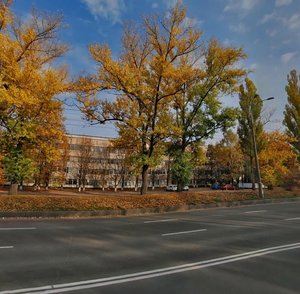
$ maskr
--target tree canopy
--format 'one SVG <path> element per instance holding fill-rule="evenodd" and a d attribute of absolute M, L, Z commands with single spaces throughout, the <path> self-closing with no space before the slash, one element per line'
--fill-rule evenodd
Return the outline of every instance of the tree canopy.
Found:
<path fill-rule="evenodd" d="M 67 47 L 58 41 L 58 32 L 61 26 L 62 20 L 61 16 L 53 15 L 43 15 L 33 10 L 30 18 L 27 22 L 23 22 L 11 13 L 10 6 L 12 2 L 8 0 L 0 2 L 0 12 L 1 18 L 0 29 L 0 127 L 2 131 L 1 148 L 6 163 L 22 160 L 15 166 L 29 166 L 30 148 L 37 146 L 51 148 L 54 137 L 58 139 L 64 135 L 64 131 L 62 111 L 62 103 L 55 97 L 66 90 L 68 86 L 67 79 L 67 72 L 64 67 L 54 68 L 51 64 L 66 52 Z M 10 169 L 8 164 L 6 171 L 13 182 L 17 182 L 19 169 Z M 27 167 L 21 173 L 26 173 Z M 26 165 L 20 164 L 26 161 Z"/>
<path fill-rule="evenodd" d="M 165 17 L 152 16 L 144 18 L 144 24 L 139 29 L 136 25 L 130 24 L 125 27 L 122 43 L 122 52 L 118 58 L 114 59 L 108 46 L 96 44 L 90 46 L 90 52 L 98 67 L 98 73 L 93 76 L 79 78 L 77 85 L 80 93 L 78 98 L 88 119 L 101 123 L 116 121 L 120 136 L 126 139 L 130 146 L 134 146 L 135 153 L 141 165 L 143 181 L 142 194 L 147 191 L 147 175 L 149 167 L 155 165 L 155 161 L 162 153 L 162 144 L 165 138 L 172 136 L 182 139 L 181 144 L 185 148 L 192 143 L 208 137 L 217 129 L 229 122 L 229 118 L 233 116 L 231 108 L 220 112 L 220 104 L 217 98 L 221 94 L 230 93 L 235 90 L 239 78 L 246 73 L 243 69 L 235 67 L 236 63 L 246 56 L 241 49 L 227 48 L 221 46 L 217 41 L 213 40 L 206 47 L 200 44 L 201 32 L 197 30 L 187 21 L 185 8 L 178 2 Z M 117 95 L 116 99 L 112 101 L 108 99 L 104 100 L 96 95 L 104 91 L 110 91 Z M 188 94 L 187 87 L 192 87 Z"/>
<path fill-rule="evenodd" d="M 147 177 L 148 169 L 159 155 L 159 146 L 166 137 L 172 132 L 176 132 L 170 110 L 175 95 L 182 91 L 183 85 L 196 79 L 201 73 L 194 65 L 190 55 L 200 48 L 199 39 L 202 33 L 186 23 L 186 11 L 179 3 L 161 20 L 156 16 L 146 17 L 140 30 L 131 24 L 125 27 L 122 43 L 122 52 L 118 58 L 114 60 L 107 45 L 94 44 L 90 46 L 90 52 L 98 66 L 98 73 L 90 78 L 84 77 L 78 80 L 78 87 L 85 93 L 79 96 L 79 100 L 83 105 L 83 109 L 89 119 L 103 123 L 113 120 L 118 122 L 119 135 L 135 146 L 136 153 L 141 161 L 143 182 L 142 193 L 147 192 Z M 114 91 L 118 97 L 113 101 L 95 99 L 95 94 L 105 90 Z"/>
<path fill-rule="evenodd" d="M 284 182 L 293 177 L 293 174 L 297 168 L 300 169 L 297 165 L 297 158 L 296 154 L 291 146 L 294 139 L 291 137 L 278 131 L 268 133 L 264 132 L 263 135 L 266 145 L 259 155 L 260 162 L 263 182 L 267 185 L 271 187 L 284 184 Z"/>
<path fill-rule="evenodd" d="M 286 89 L 288 103 L 286 104 L 284 114 L 284 120 L 283 122 L 286 127 L 286 131 L 289 136 L 294 136 L 295 140 L 291 142 L 291 143 L 298 155 L 299 160 L 300 158 L 300 81 L 299 83 L 300 77 L 296 70 L 292 70 L 287 78 L 288 84 L 285 89 Z"/>

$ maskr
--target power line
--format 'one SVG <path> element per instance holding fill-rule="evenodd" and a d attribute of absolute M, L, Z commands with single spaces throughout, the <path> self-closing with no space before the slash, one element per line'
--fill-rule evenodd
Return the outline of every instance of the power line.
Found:
<path fill-rule="evenodd" d="M 108 126 L 105 126 L 101 125 L 101 127 L 99 123 L 99 125 L 89 125 L 85 124 L 87 125 L 81 124 L 83 125 L 70 123 L 65 123 L 65 126 L 73 126 L 85 128 L 101 128 L 115 130 L 116 128 Z"/>

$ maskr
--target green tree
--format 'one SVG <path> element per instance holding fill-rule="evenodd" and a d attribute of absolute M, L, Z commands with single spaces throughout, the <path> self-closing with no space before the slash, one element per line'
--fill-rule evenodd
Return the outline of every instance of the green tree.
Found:
<path fill-rule="evenodd" d="M 17 193 L 17 183 L 21 183 L 25 180 L 30 178 L 34 174 L 35 170 L 34 162 L 30 159 L 28 157 L 24 156 L 22 151 L 20 150 L 13 149 L 4 157 L 3 162 L 5 169 L 6 172 L 8 176 L 8 180 L 12 183 L 9 193 L 13 195 Z"/>
<path fill-rule="evenodd" d="M 178 151 L 173 154 L 173 158 L 174 158 L 171 165 L 171 171 L 173 180 L 177 182 L 178 190 L 180 191 L 181 190 L 182 192 L 182 188 L 189 183 L 192 175 L 193 170 L 193 166 L 191 162 L 191 154 L 188 152 L 184 152 Z"/>
<path fill-rule="evenodd" d="M 220 129 L 225 130 L 232 126 L 236 118 L 236 109 L 227 107 L 223 108 L 219 98 L 225 95 L 229 95 L 237 91 L 239 81 L 247 72 L 243 69 L 238 67 L 238 64 L 245 56 L 242 50 L 229 47 L 222 47 L 217 40 L 211 40 L 206 48 L 203 48 L 201 57 L 202 62 L 198 67 L 200 74 L 189 84 L 184 85 L 181 92 L 177 94 L 174 103 L 175 115 L 175 123 L 180 131 L 177 143 L 183 151 L 190 145 L 197 142 L 201 142 L 203 139 L 212 138 L 216 131 Z"/>
<path fill-rule="evenodd" d="M 253 128 L 257 144 L 257 149 L 258 153 L 263 149 L 265 145 L 265 141 L 263 137 L 263 124 L 261 118 L 262 105 L 263 105 L 262 101 L 260 97 L 256 92 L 256 88 L 253 82 L 249 78 L 245 78 L 245 86 L 242 84 L 240 87 L 239 100 L 240 98 L 240 111 L 238 120 L 239 124 L 237 132 L 238 134 L 242 151 L 245 156 L 245 171 L 248 172 L 248 166 L 250 166 L 250 174 L 246 174 L 246 177 L 250 177 L 253 184 L 253 189 L 255 186 L 255 180 L 254 173 L 255 175 L 254 160 L 254 150 L 252 134 L 252 128 Z"/>
<path fill-rule="evenodd" d="M 300 83 L 299 81 L 300 77 L 296 70 L 292 70 L 288 76 L 287 75 L 288 85 L 286 86 L 287 98 L 288 102 L 285 107 L 283 124 L 286 126 L 286 133 L 291 136 L 295 138 L 294 142 L 291 143 L 297 153 L 298 157 L 298 161 L 300 161 Z"/>

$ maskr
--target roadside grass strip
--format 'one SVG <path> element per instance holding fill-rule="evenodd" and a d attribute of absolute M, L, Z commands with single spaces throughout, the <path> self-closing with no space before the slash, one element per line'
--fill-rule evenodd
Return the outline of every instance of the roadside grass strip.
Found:
<path fill-rule="evenodd" d="M 41 287 L 12 290 L 1 291 L 0 294 L 29 293 L 59 293 L 80 290 L 88 289 L 107 286 L 147 279 L 180 273 L 215 266 L 239 261 L 271 254 L 300 248 L 300 242 L 285 245 L 267 248 L 229 256 L 192 263 L 182 265 L 141 272 L 116 276 L 112 277 L 89 280 L 70 283 L 51 285 Z"/>

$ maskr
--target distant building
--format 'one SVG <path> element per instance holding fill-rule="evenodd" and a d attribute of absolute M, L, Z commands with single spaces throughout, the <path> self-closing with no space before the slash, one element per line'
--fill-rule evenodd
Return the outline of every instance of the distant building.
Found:
<path fill-rule="evenodd" d="M 68 157 L 64 168 L 65 172 L 65 178 L 63 186 L 82 189 L 89 188 L 115 189 L 124 188 L 136 188 L 141 186 L 141 178 L 136 176 L 131 166 L 128 162 L 127 150 L 122 150 L 114 148 L 112 142 L 112 138 L 67 134 L 69 148 Z M 149 171 L 149 187 L 165 187 L 168 183 L 167 179 L 169 173 L 168 162 L 164 162 L 155 169 Z M 58 186 L 59 180 L 57 171 L 53 173 L 50 186 Z"/>

